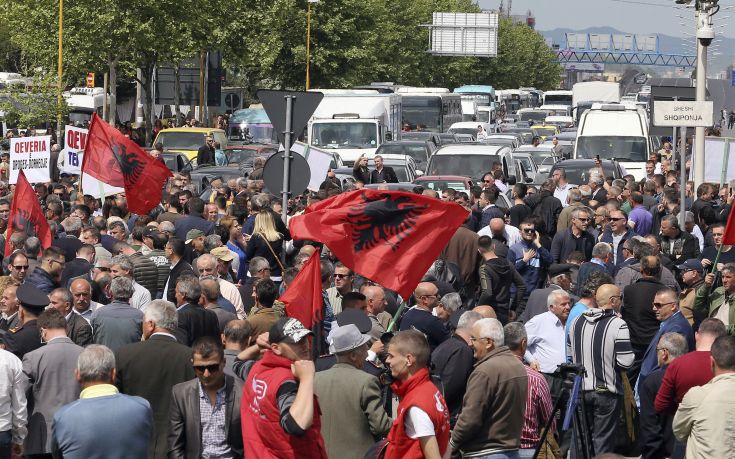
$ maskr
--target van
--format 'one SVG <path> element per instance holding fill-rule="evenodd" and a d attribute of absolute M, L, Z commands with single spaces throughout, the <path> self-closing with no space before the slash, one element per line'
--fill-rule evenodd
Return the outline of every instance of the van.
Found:
<path fill-rule="evenodd" d="M 154 146 L 160 142 L 163 146 L 164 152 L 177 153 L 184 153 L 189 160 L 196 158 L 199 148 L 205 145 L 206 137 L 212 136 L 215 142 L 220 144 L 222 149 L 228 146 L 228 140 L 225 131 L 221 129 L 211 128 L 174 128 L 164 129 L 159 132 L 153 143 Z"/>
<path fill-rule="evenodd" d="M 443 146 L 430 157 L 427 175 L 447 175 L 464 176 L 473 179 L 476 183 L 480 183 L 483 175 L 491 169 L 494 162 L 500 163 L 505 176 L 511 179 L 518 179 L 517 165 L 513 158 L 511 147 L 504 145 L 490 145 L 482 143 L 459 143 Z"/>
<path fill-rule="evenodd" d="M 599 155 L 600 159 L 617 160 L 626 171 L 634 176 L 636 180 L 641 180 L 645 175 L 645 164 L 652 149 L 648 131 L 649 124 L 646 112 L 642 109 L 633 105 L 623 104 L 593 104 L 591 109 L 583 113 L 579 124 L 573 159 L 594 159 Z"/>

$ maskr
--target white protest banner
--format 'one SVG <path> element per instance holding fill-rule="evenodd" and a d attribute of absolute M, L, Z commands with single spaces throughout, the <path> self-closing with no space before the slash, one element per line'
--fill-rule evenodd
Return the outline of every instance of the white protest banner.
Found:
<path fill-rule="evenodd" d="M 88 130 L 72 126 L 66 125 L 65 130 L 64 141 L 65 147 L 60 154 L 60 158 L 63 158 L 63 164 L 60 164 L 60 171 L 71 174 L 80 175 L 83 156 L 83 152 L 87 141 Z"/>
<path fill-rule="evenodd" d="M 307 187 L 310 190 L 315 192 L 319 190 L 319 187 L 325 180 L 333 159 L 332 153 L 308 145 L 297 141 L 292 146 L 291 151 L 298 153 L 306 159 L 310 169 L 311 175 L 310 181 Z M 283 152 L 283 146 L 280 145 L 279 151 Z"/>
<path fill-rule="evenodd" d="M 33 137 L 12 137 L 10 145 L 10 170 L 9 183 L 14 185 L 17 181 L 20 169 L 23 169 L 26 177 L 30 184 L 50 182 L 50 147 L 51 136 L 37 136 Z"/>
<path fill-rule="evenodd" d="M 83 173 L 81 178 L 82 182 L 82 190 L 85 195 L 90 195 L 95 198 L 99 199 L 121 193 L 125 192 L 124 188 L 117 187 L 101 182 L 89 174 Z"/>

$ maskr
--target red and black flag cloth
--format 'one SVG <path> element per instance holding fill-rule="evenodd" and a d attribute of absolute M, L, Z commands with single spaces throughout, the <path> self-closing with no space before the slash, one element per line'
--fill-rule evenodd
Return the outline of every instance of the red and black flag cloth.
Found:
<path fill-rule="evenodd" d="M 467 219 L 468 211 L 459 205 L 412 193 L 396 191 L 362 189 L 338 195 L 308 207 L 303 215 L 290 218 L 290 232 L 294 239 L 307 239 L 325 243 L 340 261 L 355 272 L 398 293 L 404 298 L 409 298 L 416 286 L 459 227 Z"/>
<path fill-rule="evenodd" d="M 722 245 L 735 245 L 735 220 L 734 216 L 735 212 L 735 207 L 730 212 L 728 218 L 723 237 Z"/>
<path fill-rule="evenodd" d="M 8 230 L 6 239 L 4 256 L 7 257 L 11 255 L 11 247 L 9 241 L 10 236 L 15 232 L 20 232 L 28 235 L 37 237 L 41 242 L 42 247 L 45 249 L 51 246 L 52 242 L 52 236 L 50 227 L 41 208 L 37 197 L 34 190 L 28 181 L 22 169 L 19 173 L 8 219 Z"/>
<path fill-rule="evenodd" d="M 298 319 L 308 330 L 322 319 L 322 307 L 323 303 L 321 273 L 319 252 L 317 250 L 307 261 L 294 279 L 278 300 L 285 304 L 286 316 Z"/>
<path fill-rule="evenodd" d="M 146 214 L 156 206 L 160 204 L 163 185 L 172 174 L 170 170 L 161 162 L 154 159 L 138 145 L 126 137 L 95 114 L 93 113 L 83 158 L 82 171 L 102 182 L 114 186 L 124 188 L 128 207 L 131 212 L 139 214 Z"/>

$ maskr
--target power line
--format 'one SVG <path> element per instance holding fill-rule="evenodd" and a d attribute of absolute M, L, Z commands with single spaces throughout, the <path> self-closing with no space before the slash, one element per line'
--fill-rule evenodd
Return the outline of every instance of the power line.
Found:
<path fill-rule="evenodd" d="M 671 8 L 672 6 L 673 5 L 667 4 L 653 3 L 641 1 L 629 0 L 612 0 L 610 1 L 616 2 L 634 4 L 660 7 Z"/>

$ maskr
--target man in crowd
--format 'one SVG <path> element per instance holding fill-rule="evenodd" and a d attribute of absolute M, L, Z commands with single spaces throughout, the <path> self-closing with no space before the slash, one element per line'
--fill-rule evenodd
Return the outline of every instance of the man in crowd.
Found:
<path fill-rule="evenodd" d="M 626 259 L 623 251 L 626 241 L 634 237 L 637 234 L 627 226 L 627 215 L 622 210 L 611 210 L 608 215 L 609 229 L 605 230 L 600 238 L 600 242 L 604 242 L 612 245 L 613 249 L 613 258 L 612 262 L 616 267 L 620 267 Z"/>
<path fill-rule="evenodd" d="M 22 359 L 25 354 L 37 349 L 42 345 L 40 338 L 40 330 L 37 323 L 38 317 L 49 304 L 49 300 L 47 295 L 27 284 L 24 284 L 16 289 L 17 298 L 20 303 L 20 308 L 18 312 L 19 322 L 19 326 L 5 334 L 3 338 L 5 342 L 5 349 L 15 354 L 18 358 Z"/>
<path fill-rule="evenodd" d="M 384 459 L 419 458 L 423 457 L 432 458 L 444 457 L 449 447 L 450 427 L 450 414 L 443 397 L 431 380 L 427 367 L 430 355 L 429 343 L 421 332 L 414 330 L 405 330 L 396 334 L 389 343 L 386 362 L 395 381 L 390 387 L 400 399 L 396 417 L 388 435 L 388 447 Z"/>
<path fill-rule="evenodd" d="M 390 429 L 391 421 L 381 403 L 380 387 L 377 378 L 364 371 L 363 366 L 368 355 L 368 347 L 371 339 L 370 335 L 361 334 L 357 326 L 350 324 L 334 328 L 329 335 L 330 347 L 336 355 L 336 364 L 328 370 L 317 372 L 314 384 L 314 389 L 320 404 L 322 419 L 321 431 L 329 457 L 362 459 L 374 442 L 374 438 L 386 435 Z"/>
<path fill-rule="evenodd" d="M 679 301 L 680 309 L 685 318 L 689 321 L 690 325 L 699 324 L 705 316 L 701 312 L 695 315 L 694 310 L 694 305 L 696 294 L 696 290 L 701 286 L 704 281 L 704 267 L 699 259 L 689 259 L 682 264 L 677 266 L 685 289 L 679 294 Z"/>
<path fill-rule="evenodd" d="M 549 294 L 547 302 L 548 306 L 548 311 L 534 317 L 525 324 L 527 336 L 527 352 L 525 356 L 531 367 L 544 374 L 552 389 L 552 393 L 556 396 L 561 390 L 561 379 L 551 377 L 557 370 L 558 366 L 566 361 L 565 325 L 571 308 L 570 296 L 565 290 L 554 290 Z"/>
<path fill-rule="evenodd" d="M 44 251 L 40 266 L 33 270 L 26 278 L 24 283 L 29 285 L 47 294 L 51 293 L 52 290 L 59 287 L 59 283 L 66 261 L 63 252 L 58 247 L 50 247 Z"/>
<path fill-rule="evenodd" d="M 341 263 L 337 262 L 334 267 L 334 272 L 333 276 L 334 280 L 334 286 L 327 289 L 327 295 L 335 315 L 340 313 L 342 310 L 342 304 L 341 304 L 343 295 L 353 290 L 353 275 L 352 271 Z"/>
<path fill-rule="evenodd" d="M 196 459 L 203 457 L 243 457 L 243 448 L 240 414 L 240 402 L 242 392 L 232 376 L 226 375 L 224 371 L 225 364 L 224 351 L 220 343 L 211 337 L 202 337 L 193 344 L 191 354 L 191 363 L 197 378 L 173 386 L 170 411 L 169 444 L 169 457 Z"/>
<path fill-rule="evenodd" d="M 129 300 L 129 304 L 134 308 L 143 311 L 151 301 L 151 296 L 150 291 L 134 280 L 133 271 L 134 266 L 129 256 L 123 255 L 118 255 L 112 258 L 110 272 L 112 278 L 124 277 L 130 279 L 133 287 L 133 293 Z"/>
<path fill-rule="evenodd" d="M 569 204 L 568 195 L 570 190 L 577 187 L 576 185 L 572 185 L 567 181 L 566 172 L 564 168 L 559 168 L 554 171 L 552 178 L 555 184 L 554 197 L 556 198 L 561 202 L 563 207 L 567 207 Z"/>
<path fill-rule="evenodd" d="M 593 219 L 585 208 L 580 207 L 575 209 L 571 213 L 571 226 L 568 228 L 556 233 L 553 239 L 551 247 L 551 253 L 554 263 L 562 263 L 566 261 L 571 253 L 576 251 L 584 253 L 585 259 L 590 259 L 595 242 L 594 237 L 586 230 Z"/>
<path fill-rule="evenodd" d="M 18 286 L 11 277 L 10 281 L 6 283 L 6 287 L 4 288 L 0 297 L 0 312 L 2 313 L 0 316 L 0 336 L 2 336 L 3 332 L 7 332 L 16 328 L 20 325 L 20 316 L 18 312 L 20 308 L 20 303 L 17 298 L 17 292 Z"/>
<path fill-rule="evenodd" d="M 661 242 L 661 252 L 663 256 L 668 258 L 673 264 L 681 264 L 688 259 L 695 258 L 699 258 L 700 253 L 697 239 L 693 236 L 680 228 L 678 218 L 673 215 L 667 215 L 661 219 L 660 229 L 661 233 L 660 244 Z"/>
<path fill-rule="evenodd" d="M 107 347 L 100 345 L 90 345 L 79 355 L 74 375 L 82 390 L 79 399 L 59 409 L 53 416 L 53 436 L 52 451 L 55 457 L 73 457 L 95 459 L 108 459 L 111 451 L 123 451 L 131 457 L 146 457 L 153 426 L 150 404 L 144 398 L 120 394 L 114 385 L 116 377 L 116 364 L 113 352 Z"/>
<path fill-rule="evenodd" d="M 517 452 L 520 446 L 520 441 L 526 403 L 528 378 L 523 365 L 504 344 L 504 332 L 501 323 L 495 319 L 480 319 L 473 326 L 470 338 L 477 363 L 469 378 L 460 414 L 452 432 L 450 445 L 453 451 L 460 451 L 465 455 L 482 457 L 478 455 L 488 456 L 494 453 L 501 453 L 507 456 Z"/>
<path fill-rule="evenodd" d="M 400 331 L 415 329 L 426 335 L 427 339 L 432 350 L 444 341 L 450 337 L 449 332 L 440 319 L 432 314 L 432 312 L 438 300 L 438 289 L 433 283 L 427 282 L 423 282 L 418 284 L 413 295 L 416 299 L 416 305 L 409 309 L 403 316 L 400 327 Z"/>
<path fill-rule="evenodd" d="M 284 317 L 274 324 L 268 335 L 269 347 L 258 362 L 254 364 L 248 375 L 242 396 L 241 408 L 242 430 L 246 457 L 276 457 L 280 456 L 295 457 L 300 456 L 319 459 L 327 459 L 325 444 L 320 432 L 321 424 L 318 400 L 314 395 L 315 367 L 310 358 L 310 347 L 308 337 L 314 335 L 296 319 Z"/>
<path fill-rule="evenodd" d="M 210 310 L 204 308 L 200 303 L 202 292 L 199 280 L 192 275 L 180 276 L 176 285 L 176 301 L 178 321 L 178 326 L 174 330 L 174 334 L 179 342 L 190 347 L 192 343 L 203 336 L 209 336 L 215 338 L 220 337 L 219 322 L 216 314 Z"/>
<path fill-rule="evenodd" d="M 523 278 L 507 259 L 507 249 L 501 242 L 492 240 L 489 236 L 483 236 L 478 239 L 478 249 L 484 261 L 480 269 L 480 281 L 482 293 L 477 301 L 481 304 L 489 304 L 493 306 L 498 317 L 503 322 L 516 319 L 516 311 L 523 309 L 526 286 Z M 511 306 L 511 285 L 515 285 L 515 300 Z"/>
<path fill-rule="evenodd" d="M 525 220 L 521 222 L 519 227 L 522 240 L 510 246 L 508 257 L 509 261 L 514 264 L 515 269 L 524 279 L 526 285 L 525 300 L 536 288 L 542 288 L 543 280 L 543 274 L 553 262 L 553 258 L 548 250 L 542 246 L 539 235 L 532 220 Z"/>
<path fill-rule="evenodd" d="M 170 238 L 166 244 L 165 249 L 166 256 L 169 261 L 171 266 L 167 281 L 165 285 L 163 297 L 170 302 L 176 302 L 175 288 L 180 276 L 186 274 L 193 274 L 192 266 L 184 259 L 185 253 L 185 245 L 184 240 L 174 238 Z"/>
<path fill-rule="evenodd" d="M 712 287 L 715 277 L 714 273 L 709 273 L 705 276 L 703 284 L 696 290 L 694 306 L 694 312 L 703 312 L 709 317 L 714 317 L 722 321 L 728 329 L 728 334 L 732 335 L 735 334 L 735 301 L 731 300 L 733 293 L 735 293 L 735 263 L 727 263 L 720 271 L 722 282 L 722 286 L 717 288 L 712 291 Z"/>
<path fill-rule="evenodd" d="M 191 350 L 183 344 L 179 343 L 173 334 L 177 327 L 177 312 L 174 305 L 164 300 L 154 300 L 146 310 L 143 322 L 143 340 L 121 347 L 117 353 L 116 383 L 119 390 L 125 394 L 143 397 L 149 402 L 153 413 L 153 426 L 151 438 L 148 447 L 148 458 L 167 458 L 169 447 L 168 443 L 171 391 L 174 385 L 196 377 L 191 365 Z M 155 367 L 159 371 L 150 371 Z"/>
<path fill-rule="evenodd" d="M 86 346 L 92 343 L 92 329 L 89 323 L 79 314 L 74 312 L 73 305 L 73 297 L 70 291 L 64 288 L 54 289 L 49 296 L 50 303 L 49 307 L 56 309 L 65 317 L 67 329 L 67 335 L 69 339 L 79 346 Z"/>
<path fill-rule="evenodd" d="M 102 344 L 114 351 L 127 344 L 138 342 L 142 335 L 143 312 L 133 307 L 129 303 L 134 291 L 131 278 L 126 277 L 119 277 L 112 279 L 109 288 L 112 302 L 97 310 L 92 313 L 91 324 L 93 331 L 93 340 L 95 344 Z"/>

